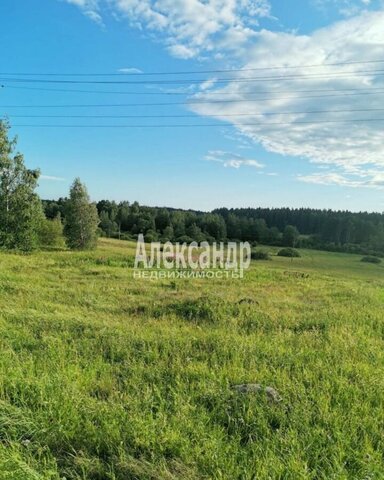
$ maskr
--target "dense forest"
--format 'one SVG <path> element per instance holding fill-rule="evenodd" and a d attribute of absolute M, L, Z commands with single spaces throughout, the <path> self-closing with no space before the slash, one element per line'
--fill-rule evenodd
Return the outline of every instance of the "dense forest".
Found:
<path fill-rule="evenodd" d="M 293 246 L 355 253 L 384 255 L 384 214 L 374 213 L 354 213 L 345 211 L 318 210 L 306 208 L 299 209 L 277 208 L 217 209 L 209 213 L 196 211 L 142 206 L 137 203 L 122 202 L 118 203 L 106 200 L 96 203 L 100 219 L 99 233 L 105 236 L 126 239 L 133 239 L 140 233 L 144 233 L 147 241 L 169 241 L 189 242 L 237 240 L 248 241 L 257 244 Z M 42 201 L 47 218 L 55 218 L 59 213 L 65 220 L 67 200 L 62 198 L 56 201 Z"/>

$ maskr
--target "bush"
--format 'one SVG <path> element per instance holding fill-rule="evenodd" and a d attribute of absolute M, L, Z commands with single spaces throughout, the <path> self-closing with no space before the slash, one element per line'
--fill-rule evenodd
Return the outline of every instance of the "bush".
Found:
<path fill-rule="evenodd" d="M 145 242 L 149 243 L 158 241 L 158 234 L 155 230 L 149 229 L 145 234 Z"/>
<path fill-rule="evenodd" d="M 61 248 L 65 247 L 65 239 L 63 235 L 63 227 L 60 216 L 59 214 L 54 220 L 44 219 L 41 223 L 39 230 L 39 241 L 41 246 L 46 247 L 50 247 Z"/>
<path fill-rule="evenodd" d="M 251 259 L 254 260 L 272 260 L 270 255 L 269 252 L 261 250 L 256 250 L 251 253 Z"/>
<path fill-rule="evenodd" d="M 381 263 L 381 259 L 375 256 L 366 256 L 361 259 L 362 262 L 377 264 Z"/>
<path fill-rule="evenodd" d="M 280 250 L 277 254 L 277 255 L 282 257 L 297 258 L 302 256 L 300 254 L 296 249 L 288 247 Z"/>

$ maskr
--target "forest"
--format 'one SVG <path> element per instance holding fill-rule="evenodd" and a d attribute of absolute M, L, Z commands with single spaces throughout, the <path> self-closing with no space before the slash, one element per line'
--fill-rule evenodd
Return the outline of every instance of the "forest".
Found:
<path fill-rule="evenodd" d="M 100 220 L 99 234 L 106 237 L 132 240 L 140 233 L 144 233 L 147 241 L 167 241 L 190 242 L 235 240 L 252 242 L 254 245 L 259 244 L 279 246 L 291 246 L 352 253 L 384 255 L 384 214 L 376 213 L 321 210 L 306 208 L 295 209 L 285 208 L 252 208 L 234 209 L 220 208 L 208 213 L 199 211 L 143 206 L 136 202 L 130 203 L 126 201 L 118 203 L 104 199 L 96 204 Z M 46 216 L 52 219 L 59 215 L 65 220 L 67 199 L 61 198 L 57 200 L 44 200 L 43 204 Z"/>
<path fill-rule="evenodd" d="M 95 248 L 99 236 L 133 241 L 141 232 L 147 241 L 176 242 L 186 243 L 199 242 L 249 241 L 254 246 L 258 244 L 315 249 L 380 256 L 384 256 L 384 214 L 363 212 L 357 213 L 327 210 L 278 208 L 251 208 L 233 209 L 221 208 L 208 212 L 144 206 L 136 202 L 101 200 L 95 204 L 91 201 L 85 185 L 77 178 L 72 185 L 68 197 L 55 200 L 41 200 L 36 192 L 40 171 L 27 169 L 22 154 L 16 152 L 16 140 L 8 137 L 9 125 L 0 121 L 0 247 L 7 249 L 31 250 L 40 246 L 60 247 L 66 245 L 73 249 Z"/>

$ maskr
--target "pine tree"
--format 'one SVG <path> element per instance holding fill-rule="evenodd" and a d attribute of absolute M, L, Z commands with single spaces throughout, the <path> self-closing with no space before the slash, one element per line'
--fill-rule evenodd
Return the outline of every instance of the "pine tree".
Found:
<path fill-rule="evenodd" d="M 78 177 L 74 182 L 70 190 L 70 197 L 68 201 L 66 210 L 65 227 L 64 231 L 67 239 L 68 246 L 72 249 L 77 249 L 81 250 L 92 249 L 96 247 L 97 239 L 97 232 L 99 221 L 97 209 L 95 204 L 91 203 L 87 190 L 84 184 L 83 185 Z"/>
<path fill-rule="evenodd" d="M 3 248 L 29 251 L 37 247 L 39 243 L 38 233 L 42 221 L 45 221 L 41 201 L 35 191 L 40 173 L 38 170 L 30 170 L 26 168 L 22 154 L 18 153 L 14 154 L 17 139 L 10 140 L 8 136 L 9 124 L 0 121 L 0 244 Z"/>

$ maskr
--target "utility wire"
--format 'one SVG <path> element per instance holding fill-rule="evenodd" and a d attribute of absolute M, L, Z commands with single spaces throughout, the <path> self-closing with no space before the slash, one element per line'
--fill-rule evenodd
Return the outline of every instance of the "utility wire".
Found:
<path fill-rule="evenodd" d="M 101 90 L 66 89 L 65 88 L 61 89 L 37 87 L 6 85 L 2 84 L 0 88 L 11 89 L 18 89 L 25 90 L 54 92 L 77 93 L 109 94 L 139 95 L 137 96 L 146 95 L 163 95 L 168 96 L 181 95 L 185 96 L 192 95 L 230 95 L 232 92 L 212 92 L 208 91 L 206 92 L 202 91 L 194 92 L 143 92 L 123 91 Z M 264 95 L 286 93 L 299 93 L 322 92 L 328 92 L 332 93 L 337 92 L 359 92 L 364 95 L 363 90 L 374 91 L 383 90 L 383 87 L 364 87 L 360 89 L 356 88 L 326 89 L 316 89 L 294 90 L 281 90 L 269 91 L 247 92 L 247 95 Z"/>
<path fill-rule="evenodd" d="M 314 68 L 332 66 L 355 65 L 362 64 L 373 64 L 384 63 L 384 60 L 368 60 L 364 61 L 357 61 L 341 62 L 316 64 L 298 65 L 284 65 L 264 67 L 244 68 L 236 69 L 199 70 L 159 72 L 129 72 L 107 73 L 57 73 L 47 72 L 43 73 L 29 72 L 2 72 L 0 75 L 12 75 L 16 76 L 20 75 L 25 76 L 80 76 L 127 76 L 174 75 L 197 74 L 222 73 L 231 73 L 251 71 L 259 71 L 283 69 L 310 68 Z"/>
<path fill-rule="evenodd" d="M 135 107 L 160 106 L 165 106 L 176 105 L 185 106 L 197 104 L 218 104 L 239 103 L 268 102 L 272 100 L 297 99 L 310 98 L 341 97 L 368 95 L 379 95 L 384 94 L 384 90 L 371 92 L 362 92 L 338 94 L 314 95 L 308 95 L 279 97 L 248 99 L 213 100 L 188 100 L 185 102 L 167 102 L 145 103 L 127 103 L 105 104 L 55 104 L 49 105 L 45 104 L 31 105 L 0 105 L 0 107 L 5 109 L 10 108 L 86 108 Z"/>
<path fill-rule="evenodd" d="M 15 124 L 11 126 L 16 127 L 49 128 L 170 128 L 219 127 L 226 126 L 222 123 L 218 123 L 216 124 L 160 124 L 150 125 L 146 124 L 126 125 L 122 124 L 106 125 L 97 124 L 91 125 L 80 125 L 66 124 L 62 125 L 56 124 Z M 358 119 L 336 120 L 310 121 L 282 122 L 262 123 L 238 123 L 236 124 L 232 123 L 227 126 L 243 127 L 250 126 L 275 126 L 288 125 L 293 126 L 301 124 L 324 124 L 347 123 L 378 122 L 384 122 L 384 118 L 374 119 L 371 118 L 367 119 Z"/>
<path fill-rule="evenodd" d="M 250 116 L 267 116 L 290 115 L 313 114 L 345 113 L 368 112 L 375 112 L 384 111 L 384 108 L 370 108 L 366 109 L 348 109 L 326 110 L 301 111 L 285 112 L 262 112 L 264 113 L 256 112 L 243 113 L 221 114 L 203 114 L 204 117 L 227 117 Z M 16 115 L 10 114 L 12 115 L 3 115 L 3 118 L 78 118 L 195 118 L 197 114 L 164 115 Z"/>
<path fill-rule="evenodd" d="M 132 81 L 96 80 L 54 80 L 23 78 L 0 78 L 1 82 L 26 83 L 61 84 L 100 84 L 131 85 L 154 85 L 177 84 L 197 84 L 204 83 L 208 79 L 194 79 L 172 80 L 138 80 Z M 298 79 L 302 80 L 307 79 L 323 79 L 346 78 L 354 78 L 373 74 L 376 76 L 384 76 L 384 70 L 365 70 L 353 72 L 339 72 L 323 74 L 311 74 L 291 75 L 264 77 L 251 77 L 241 78 L 235 77 L 214 79 L 215 84 L 222 83 L 234 83 L 232 84 L 264 81 L 272 81 L 276 80 L 281 81 Z"/>

